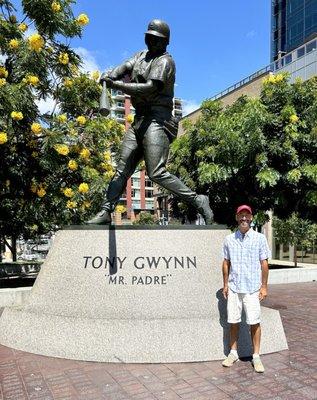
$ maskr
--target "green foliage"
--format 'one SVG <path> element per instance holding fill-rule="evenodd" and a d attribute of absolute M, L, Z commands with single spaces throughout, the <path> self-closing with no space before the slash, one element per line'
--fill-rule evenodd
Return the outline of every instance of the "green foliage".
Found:
<path fill-rule="evenodd" d="M 316 187 L 317 165 L 317 77 L 305 82 L 298 80 L 293 84 L 289 84 L 287 75 L 280 74 L 265 78 L 260 97 L 253 99 L 243 96 L 230 106 L 222 109 L 219 101 L 206 100 L 202 105 L 201 115 L 195 124 L 190 122 L 182 123 L 187 133 L 173 142 L 169 169 L 199 193 L 208 193 L 216 221 L 220 223 L 234 224 L 234 211 L 239 204 L 250 203 L 256 212 L 264 212 L 271 208 L 278 217 L 285 218 L 295 211 L 304 219 L 317 220 L 317 191 Z"/>
<path fill-rule="evenodd" d="M 134 225 L 155 225 L 157 224 L 157 220 L 156 217 L 149 212 L 141 211 L 139 215 L 139 218 L 134 221 L 133 224 Z"/>
<path fill-rule="evenodd" d="M 282 220 L 277 218 L 273 218 L 274 237 L 278 243 L 283 244 L 288 244 L 294 246 L 294 255 L 295 267 L 297 263 L 296 251 L 299 246 L 306 247 L 310 247 L 317 238 L 317 224 L 313 224 L 308 220 L 302 219 L 297 213 L 293 213 L 287 220 Z"/>
<path fill-rule="evenodd" d="M 84 14 L 80 20 L 74 18 L 71 8 L 74 1 L 68 0 L 24 0 L 22 3 L 24 14 L 20 23 L 13 14 L 15 10 L 9 1 L 1 0 L 0 33 L 0 50 L 3 61 L 0 68 L 0 234 L 6 236 L 17 236 L 33 237 L 67 224 L 81 223 L 97 210 L 101 201 L 104 189 L 114 174 L 112 154 L 116 152 L 125 128 L 113 120 L 102 117 L 98 112 L 98 105 L 101 88 L 97 82 L 98 74 L 89 75 L 78 71 L 82 59 L 70 48 L 69 39 L 81 35 L 83 25 L 89 21 Z M 50 99 L 54 104 L 50 113 L 42 114 L 38 108 L 38 99 Z M 27 29 L 31 25 L 37 31 L 30 35 Z"/>

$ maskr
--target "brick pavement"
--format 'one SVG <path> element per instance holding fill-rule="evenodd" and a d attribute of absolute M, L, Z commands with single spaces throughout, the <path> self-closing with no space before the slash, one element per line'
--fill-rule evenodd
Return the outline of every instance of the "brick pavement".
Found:
<path fill-rule="evenodd" d="M 280 310 L 290 350 L 262 356 L 267 371 L 263 374 L 255 374 L 249 359 L 238 362 L 231 368 L 223 368 L 219 361 L 195 363 L 155 364 L 110 364 L 67 360 L 35 355 L 0 346 L 0 400 L 76 400 L 125 400 L 129 399 L 142 400 L 169 400 L 180 399 L 203 400 L 223 400 L 227 399 L 242 400 L 260 399 L 279 400 L 307 400 L 317 399 L 317 299 L 316 282 L 295 284 L 272 285 L 269 290 L 269 298 L 265 301 L 265 305 Z"/>

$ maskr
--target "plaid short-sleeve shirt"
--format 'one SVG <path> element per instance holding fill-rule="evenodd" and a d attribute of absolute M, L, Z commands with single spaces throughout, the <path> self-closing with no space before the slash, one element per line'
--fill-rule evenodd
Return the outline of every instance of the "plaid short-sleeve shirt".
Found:
<path fill-rule="evenodd" d="M 253 293 L 259 289 L 261 285 L 261 266 L 260 261 L 270 258 L 271 255 L 266 238 L 264 235 L 251 229 L 249 229 L 247 233 L 243 235 L 239 230 L 229 235 L 225 239 L 223 249 L 223 257 L 230 261 L 229 280 L 229 286 L 231 290 L 237 293 Z"/>

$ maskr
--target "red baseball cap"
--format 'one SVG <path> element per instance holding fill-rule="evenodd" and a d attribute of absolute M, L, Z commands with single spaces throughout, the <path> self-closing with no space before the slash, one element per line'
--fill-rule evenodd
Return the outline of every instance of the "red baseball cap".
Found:
<path fill-rule="evenodd" d="M 252 210 L 250 206 L 246 205 L 241 205 L 237 208 L 236 213 L 237 214 L 238 214 L 243 211 L 247 211 L 251 214 L 252 214 Z"/>

